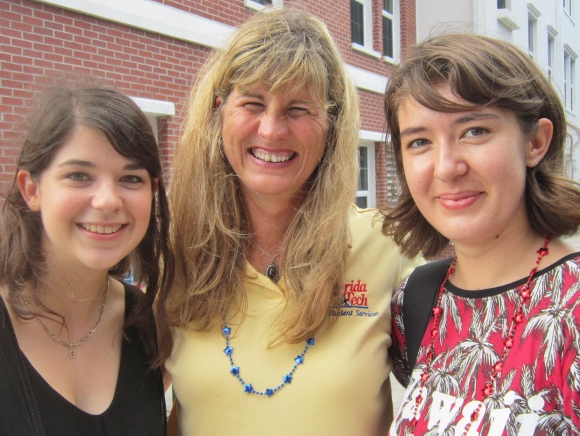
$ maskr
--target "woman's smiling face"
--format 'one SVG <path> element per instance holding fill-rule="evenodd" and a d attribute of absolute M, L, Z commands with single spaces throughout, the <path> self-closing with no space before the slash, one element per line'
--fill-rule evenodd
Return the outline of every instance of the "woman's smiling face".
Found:
<path fill-rule="evenodd" d="M 272 93 L 265 87 L 257 87 L 242 93 L 234 88 L 221 108 L 223 120 L 222 129 L 225 154 L 229 162 L 239 179 L 243 194 L 265 198 L 270 196 L 287 197 L 290 202 L 302 197 L 304 189 L 323 155 L 329 126 L 329 121 L 324 105 L 314 100 L 310 91 L 306 88 L 298 88 L 282 93 Z"/>
<path fill-rule="evenodd" d="M 496 107 L 485 107 L 459 112 L 438 112 L 422 106 L 410 97 L 402 101 L 398 111 L 402 160 L 406 182 L 417 207 L 430 224 L 442 234 L 456 243 L 480 244 L 509 233 L 511 229 L 529 226 L 525 202 L 526 171 L 537 164 L 544 155 L 537 154 L 536 137 L 543 139 L 548 127 L 551 138 L 551 123 L 543 118 L 538 123 L 538 133 L 533 137 L 525 136 L 515 115 L 509 111 Z M 451 94 L 450 90 L 441 89 L 442 95 L 450 100 L 465 103 Z"/>
<path fill-rule="evenodd" d="M 43 225 L 43 249 L 47 260 L 71 267 L 75 267 L 108 270 L 129 254 L 139 243 L 146 233 L 150 220 L 152 202 L 156 184 L 144 167 L 120 155 L 110 144 L 104 134 L 90 127 L 78 126 L 56 153 L 51 163 L 41 174 L 38 180 L 34 180 L 27 171 L 20 171 L 18 176 L 20 188 L 31 207 L 40 212 Z"/>

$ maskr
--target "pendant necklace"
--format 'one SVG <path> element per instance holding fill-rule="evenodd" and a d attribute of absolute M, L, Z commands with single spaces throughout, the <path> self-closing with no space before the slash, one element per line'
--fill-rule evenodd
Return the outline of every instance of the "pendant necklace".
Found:
<path fill-rule="evenodd" d="M 305 349 L 294 359 L 294 364 L 290 372 L 289 372 L 282 377 L 282 383 L 277 386 L 272 388 L 268 388 L 263 391 L 259 391 L 255 390 L 252 384 L 245 382 L 240 373 L 240 367 L 235 365 L 233 358 L 233 352 L 234 348 L 229 345 L 229 340 L 231 329 L 225 322 L 222 330 L 226 343 L 226 347 L 223 351 L 229 358 L 231 366 L 230 373 L 238 379 L 242 385 L 245 393 L 263 396 L 270 397 L 286 385 L 291 383 L 298 366 L 304 363 L 304 357 L 310 347 L 314 345 L 315 341 L 314 337 L 312 337 L 306 341 Z"/>
<path fill-rule="evenodd" d="M 539 264 L 542 258 L 548 254 L 548 245 L 550 241 L 549 237 L 545 236 L 545 240 L 543 246 L 536 251 L 538 255 L 534 266 L 529 274 L 526 282 L 519 292 L 519 297 L 516 307 L 508 332 L 507 337 L 503 342 L 503 347 L 502 352 L 499 358 L 492 367 L 493 370 L 490 375 L 490 379 L 486 381 L 482 390 L 483 397 L 476 409 L 470 416 L 470 421 L 466 426 L 463 435 L 467 434 L 474 422 L 478 420 L 483 402 L 495 392 L 495 383 L 502 373 L 504 363 L 507 355 L 514 344 L 515 333 L 516 327 L 524 321 L 523 306 L 529 302 L 531 293 L 530 288 L 533 277 L 538 270 Z M 446 283 L 455 270 L 457 258 L 455 258 L 449 268 L 439 288 L 436 305 L 432 310 L 434 326 L 430 332 L 430 342 L 426 356 L 425 368 L 421 375 L 419 383 L 419 393 L 415 400 L 413 408 L 413 418 L 411 421 L 411 430 L 414 433 L 418 419 L 420 406 L 425 399 L 422 395 L 422 391 L 432 372 L 432 364 L 435 356 L 434 347 L 435 341 L 439 334 L 442 311 L 441 303 L 445 288 Z"/>
<path fill-rule="evenodd" d="M 275 283 L 278 283 L 280 276 L 280 268 L 274 261 L 275 257 L 279 255 L 282 250 L 281 249 L 273 256 L 268 253 L 255 242 L 253 243 L 261 252 L 267 256 L 270 260 L 264 271 L 264 275 L 266 276 Z"/>
<path fill-rule="evenodd" d="M 103 301 L 101 307 L 100 313 L 97 321 L 93 328 L 79 341 L 74 343 L 69 343 L 62 340 L 51 331 L 41 319 L 37 314 L 36 319 L 40 324 L 45 332 L 55 341 L 60 344 L 69 348 L 69 359 L 75 359 L 76 355 L 74 348 L 79 346 L 85 342 L 95 333 L 99 326 L 103 317 L 103 315 L 106 303 L 109 286 L 109 277 L 107 276 L 106 286 Z M 34 312 L 31 305 L 25 297 L 24 300 L 28 307 L 31 312 Z"/>

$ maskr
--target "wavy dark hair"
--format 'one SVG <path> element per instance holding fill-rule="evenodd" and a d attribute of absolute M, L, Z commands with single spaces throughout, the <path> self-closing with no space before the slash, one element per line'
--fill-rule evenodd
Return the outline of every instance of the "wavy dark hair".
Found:
<path fill-rule="evenodd" d="M 109 274 L 123 276 L 132 268 L 137 284 L 147 288 L 128 317 L 125 327 L 135 326 L 140 329 L 141 338 L 152 359 L 156 358 L 155 331 L 150 313 L 160 288 L 170 284 L 173 267 L 173 259 L 169 246 L 169 209 L 162 174 L 162 168 L 156 140 L 152 129 L 146 117 L 133 100 L 112 88 L 94 83 L 74 83 L 63 81 L 44 90 L 39 97 L 36 105 L 28 117 L 16 171 L 27 170 L 36 180 L 50 164 L 56 153 L 67 140 L 77 126 L 86 126 L 103 133 L 115 150 L 121 155 L 143 166 L 152 179 L 158 179 L 158 189 L 152 201 L 150 220 L 145 236 L 131 254 L 110 269 Z M 42 248 L 43 226 L 40 213 L 30 210 L 19 190 L 15 176 L 5 198 L 0 213 L 0 283 L 8 288 L 7 301 L 19 316 L 26 317 L 33 315 L 21 298 L 22 292 L 25 288 L 34 292 L 46 273 L 46 264 Z"/>
<path fill-rule="evenodd" d="M 553 123 L 553 136 L 547 153 L 538 165 L 528 169 L 526 179 L 526 199 L 527 215 L 534 232 L 555 237 L 574 234 L 580 225 L 580 190 L 578 184 L 565 176 L 564 161 L 564 148 L 568 135 L 565 114 L 560 98 L 544 74 L 531 58 L 510 43 L 482 35 L 468 34 L 448 34 L 430 38 L 410 49 L 401 63 L 395 67 L 387 86 L 384 103 L 389 140 L 388 144 L 394 157 L 398 182 L 395 205 L 384 213 L 383 233 L 392 236 L 404 254 L 413 257 L 421 252 L 427 257 L 437 256 L 450 241 L 430 225 L 417 208 L 406 183 L 402 161 L 398 112 L 401 102 L 409 96 L 425 107 L 440 112 L 456 112 L 491 106 L 508 110 L 515 115 L 524 135 L 532 135 L 536 132 L 538 119 L 547 118 Z M 448 86 L 453 94 L 466 102 L 463 104 L 448 100 L 439 91 L 441 85 Z"/>

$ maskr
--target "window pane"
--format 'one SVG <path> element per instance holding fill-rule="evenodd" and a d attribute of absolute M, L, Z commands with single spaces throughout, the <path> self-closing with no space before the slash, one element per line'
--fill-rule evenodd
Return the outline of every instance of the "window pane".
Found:
<path fill-rule="evenodd" d="M 358 188 L 359 191 L 368 191 L 368 187 L 369 185 L 368 181 L 369 177 L 368 160 L 368 147 L 359 147 L 359 162 L 360 168 Z"/>
<path fill-rule="evenodd" d="M 384 16 L 383 17 L 383 55 L 389 57 L 393 58 L 393 25 L 392 20 Z"/>
<path fill-rule="evenodd" d="M 368 198 L 366 197 L 357 197 L 356 200 L 356 206 L 360 208 L 367 208 L 368 206 Z"/>
<path fill-rule="evenodd" d="M 271 5 L 272 4 L 272 0 L 252 0 L 254 1 L 265 6 L 267 5 Z"/>
<path fill-rule="evenodd" d="M 506 7 L 506 0 L 497 0 L 497 8 L 500 9 L 505 9 Z"/>
<path fill-rule="evenodd" d="M 552 73 L 554 50 L 554 41 L 549 35 L 548 37 L 548 44 L 547 48 L 548 54 L 548 76 L 550 80 L 551 82 L 552 80 Z"/>
<path fill-rule="evenodd" d="M 393 12 L 393 0 L 383 0 L 383 10 L 384 10 L 392 14 Z"/>
<path fill-rule="evenodd" d="M 536 28 L 535 30 L 536 22 L 530 17 L 528 17 L 528 49 L 529 53 L 532 58 L 534 57 L 535 47 L 535 34 Z"/>
<path fill-rule="evenodd" d="M 364 45 L 364 36 L 363 13 L 363 5 L 355 0 L 351 0 L 350 4 L 351 20 L 351 41 L 360 45 Z"/>

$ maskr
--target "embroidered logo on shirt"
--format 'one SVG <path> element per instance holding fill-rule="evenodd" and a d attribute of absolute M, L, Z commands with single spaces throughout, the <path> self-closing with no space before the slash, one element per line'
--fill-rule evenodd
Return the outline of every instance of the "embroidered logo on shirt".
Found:
<path fill-rule="evenodd" d="M 367 285 L 360 280 L 351 280 L 350 283 L 345 283 L 343 291 L 343 302 L 340 308 L 330 308 L 328 312 L 328 316 L 358 316 L 371 317 L 378 316 L 378 312 L 369 312 L 367 293 Z"/>

